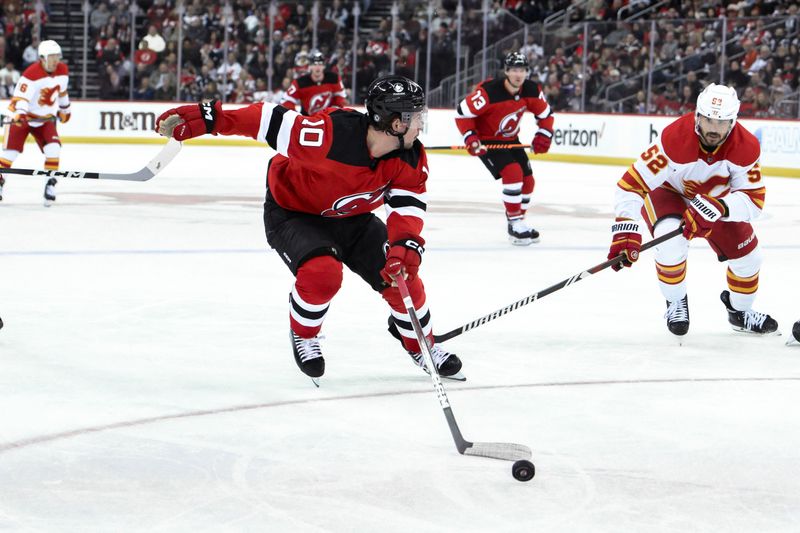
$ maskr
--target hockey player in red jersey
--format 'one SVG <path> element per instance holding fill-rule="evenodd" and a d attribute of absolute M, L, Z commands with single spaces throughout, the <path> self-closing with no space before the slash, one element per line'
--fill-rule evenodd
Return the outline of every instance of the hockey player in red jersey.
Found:
<path fill-rule="evenodd" d="M 0 155 L 0 170 L 11 167 L 14 161 L 23 150 L 28 135 L 32 136 L 45 156 L 44 169 L 49 170 L 58 170 L 61 146 L 56 126 L 56 119 L 65 124 L 71 116 L 70 103 L 68 92 L 68 67 L 61 62 L 61 48 L 55 41 L 47 40 L 41 42 L 38 48 L 39 61 L 25 69 L 15 87 L 9 107 L 12 119 L 5 129 L 3 149 Z M 44 188 L 44 204 L 48 207 L 55 199 L 55 186 L 58 181 L 54 178 L 49 178 Z M 0 173 L 0 201 L 2 199 L 5 180 Z"/>
<path fill-rule="evenodd" d="M 323 54 L 317 51 L 312 51 L 309 55 L 309 73 L 295 79 L 287 90 L 281 105 L 289 109 L 299 111 L 305 115 L 313 115 L 329 107 L 343 107 L 347 105 L 345 90 L 339 74 L 325 70 L 325 60 Z"/>
<path fill-rule="evenodd" d="M 757 238 L 750 222 L 759 216 L 764 204 L 766 191 L 759 166 L 760 146 L 757 138 L 736 121 L 740 105 L 735 89 L 711 83 L 698 97 L 696 111 L 680 117 L 664 129 L 659 140 L 647 148 L 617 183 L 615 212 L 616 216 L 609 259 L 624 253 L 625 259 L 615 270 L 630 266 L 637 260 L 642 241 L 637 220 L 641 214 L 654 238 L 666 234 L 684 224 L 682 235 L 668 240 L 656 248 L 655 259 L 660 288 L 667 302 L 667 327 L 674 335 L 685 335 L 690 327 L 686 280 L 689 239 L 705 238 L 720 261 L 727 261 L 727 289 L 722 292 L 721 299 L 728 313 L 728 319 L 734 330 L 760 334 L 776 332 L 778 324 L 771 316 L 751 309 L 757 292 L 762 257 Z"/>
<path fill-rule="evenodd" d="M 183 106 L 167 111 L 158 118 L 155 128 L 163 135 L 182 140 L 206 134 L 244 135 L 266 143 L 279 153 L 269 160 L 264 218 L 267 240 L 296 277 L 290 296 L 289 312 L 293 352 L 299 368 L 312 379 L 324 375 L 325 365 L 318 336 L 331 301 L 340 289 L 344 264 L 383 296 L 389 306 L 403 344 L 420 367 L 424 365 L 408 314 L 396 286 L 392 286 L 392 278 L 401 274 L 405 277 L 425 334 L 433 345 L 432 327 L 424 287 L 418 273 L 425 242 L 421 235 L 426 207 L 427 160 L 424 148 L 417 139 L 425 120 L 425 101 L 422 89 L 415 82 L 401 76 L 385 76 L 374 81 L 367 92 L 366 114 L 346 109 L 330 109 L 309 117 L 275 104 L 260 103 L 236 110 L 223 110 L 218 101 Z M 432 348 L 433 358 L 441 376 L 458 376 L 462 361 L 436 344 Z M 387 215 L 385 224 L 371 212 L 384 203 Z"/>
<path fill-rule="evenodd" d="M 529 206 L 535 183 L 529 159 L 525 150 L 518 148 L 486 150 L 483 143 L 500 144 L 520 144 L 518 136 L 521 118 L 526 111 L 530 111 L 536 118 L 538 129 L 531 143 L 534 153 L 545 153 L 549 150 L 553 134 L 554 117 L 539 85 L 528 79 L 529 66 L 526 56 L 518 52 L 511 52 L 504 59 L 505 75 L 504 79 L 489 79 L 483 82 L 457 106 L 456 123 L 470 154 L 479 157 L 495 179 L 502 180 L 503 188 L 502 192 L 508 225 L 507 229 L 510 242 L 516 245 L 528 245 L 539 240 L 539 232 L 525 223 L 524 217 Z"/>

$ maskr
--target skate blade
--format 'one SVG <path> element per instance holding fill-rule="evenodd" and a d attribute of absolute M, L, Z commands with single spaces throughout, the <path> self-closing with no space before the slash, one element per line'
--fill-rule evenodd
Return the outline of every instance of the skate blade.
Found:
<path fill-rule="evenodd" d="M 732 327 L 732 330 L 737 333 L 750 336 L 764 337 L 783 336 L 779 329 L 773 332 L 765 333 L 759 333 L 747 330 L 743 328 Z"/>
<path fill-rule="evenodd" d="M 314 377 L 310 378 L 313 384 L 318 388 L 320 387 L 320 378 L 312 378 Z"/>
<path fill-rule="evenodd" d="M 53 200 L 45 199 L 43 202 L 44 207 L 50 207 L 54 204 L 55 200 Z"/>
<path fill-rule="evenodd" d="M 441 374 L 439 374 L 440 379 L 464 382 L 467 380 L 466 376 L 460 371 L 455 374 L 449 376 L 445 376 Z M 423 368 L 423 370 L 427 375 L 431 375 L 430 374 L 427 369 Z"/>
<path fill-rule="evenodd" d="M 785 345 L 788 346 L 800 346 L 800 341 L 799 341 L 792 336 L 786 341 Z"/>
<path fill-rule="evenodd" d="M 509 241 L 512 245 L 519 246 L 527 246 L 533 243 L 534 242 L 538 242 L 538 240 L 518 238 L 510 236 L 509 237 Z"/>
<path fill-rule="evenodd" d="M 467 380 L 466 376 L 464 376 L 459 370 L 459 372 L 450 376 L 439 376 L 443 379 L 444 379 L 461 382 L 465 382 Z"/>

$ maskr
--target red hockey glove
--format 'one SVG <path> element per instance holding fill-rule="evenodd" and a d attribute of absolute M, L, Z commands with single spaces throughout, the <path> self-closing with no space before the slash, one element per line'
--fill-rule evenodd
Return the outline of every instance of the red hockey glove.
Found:
<path fill-rule="evenodd" d="M 66 108 L 61 109 L 57 112 L 57 116 L 60 122 L 64 123 L 68 122 L 71 117 L 71 111 L 70 107 L 66 107 Z"/>
<path fill-rule="evenodd" d="M 702 194 L 697 194 L 690 202 L 683 215 L 684 221 L 684 227 L 683 234 L 686 239 L 690 240 L 696 237 L 708 237 L 711 233 L 715 223 L 728 214 L 728 210 L 726 204 L 721 200 Z"/>
<path fill-rule="evenodd" d="M 186 105 L 171 109 L 159 116 L 155 125 L 155 131 L 166 137 L 171 137 L 179 141 L 193 138 L 206 134 L 215 134 L 220 130 L 217 121 L 222 112 L 221 104 L 217 99 L 197 104 Z"/>
<path fill-rule="evenodd" d="M 545 129 L 539 129 L 535 135 L 532 141 L 532 146 L 533 152 L 537 154 L 542 153 L 547 153 L 549 150 L 551 145 L 553 132 Z"/>
<path fill-rule="evenodd" d="M 624 267 L 631 267 L 638 259 L 642 241 L 638 223 L 629 219 L 618 219 L 612 226 L 612 242 L 608 256 L 610 260 L 622 254 L 624 260 L 612 266 L 615 271 L 619 271 Z"/>
<path fill-rule="evenodd" d="M 487 149 L 483 146 L 479 138 L 475 133 L 472 133 L 465 138 L 465 144 L 470 155 L 477 156 L 482 156 L 487 153 Z"/>
<path fill-rule="evenodd" d="M 385 266 L 380 273 L 383 279 L 390 285 L 394 282 L 393 278 L 401 274 L 409 281 L 416 279 L 424 250 L 423 245 L 411 239 L 405 239 L 392 244 L 387 255 Z"/>

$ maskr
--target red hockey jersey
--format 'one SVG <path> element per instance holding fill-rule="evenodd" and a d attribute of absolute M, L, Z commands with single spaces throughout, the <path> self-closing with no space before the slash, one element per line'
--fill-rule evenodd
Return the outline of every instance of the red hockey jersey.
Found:
<path fill-rule="evenodd" d="M 346 94 L 343 84 L 339 75 L 335 73 L 326 71 L 321 81 L 317 82 L 313 81 L 309 73 L 294 80 L 287 90 L 281 105 L 292 110 L 299 110 L 306 115 L 313 115 L 329 107 L 344 107 L 346 103 Z"/>
<path fill-rule="evenodd" d="M 364 114 L 348 109 L 330 109 L 309 117 L 275 104 L 259 103 L 240 109 L 223 111 L 219 133 L 226 135 L 244 135 L 266 143 L 278 152 L 270 161 L 268 169 L 268 187 L 275 201 L 285 209 L 329 217 L 345 217 L 371 212 L 382 204 L 386 207 L 389 242 L 409 238 L 424 243 L 420 236 L 426 207 L 426 182 L 428 174 L 426 155 L 421 143 L 416 140 L 411 150 L 397 150 L 377 159 L 370 155 L 367 145 L 368 120 Z"/>
<path fill-rule="evenodd" d="M 548 138 L 552 136 L 554 118 L 550 107 L 544 98 L 539 85 L 530 80 L 525 80 L 517 94 L 510 94 L 504 85 L 505 79 L 489 79 L 479 84 L 475 91 L 462 100 L 457 108 L 456 126 L 465 138 L 475 132 L 481 141 L 518 141 L 521 117 L 527 110 L 534 114 L 540 131 L 544 131 Z"/>

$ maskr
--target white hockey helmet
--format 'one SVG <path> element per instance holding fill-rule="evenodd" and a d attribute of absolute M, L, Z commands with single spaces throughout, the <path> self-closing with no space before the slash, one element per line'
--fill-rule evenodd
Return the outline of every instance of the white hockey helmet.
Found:
<path fill-rule="evenodd" d="M 45 40 L 40 43 L 38 49 L 38 53 L 39 57 L 46 57 L 50 55 L 58 55 L 60 58 L 62 54 L 61 47 L 55 41 L 51 40 Z"/>
<path fill-rule="evenodd" d="M 703 116 L 710 119 L 725 120 L 730 120 L 731 122 L 728 132 L 724 137 L 722 143 L 734 128 L 740 107 L 740 103 L 735 89 L 727 86 L 711 83 L 698 95 L 695 113 L 695 132 L 700 136 L 699 116 Z"/>
<path fill-rule="evenodd" d="M 739 112 L 740 104 L 736 91 L 734 88 L 718 84 L 711 83 L 700 93 L 697 99 L 696 110 L 696 114 L 704 116 L 712 119 L 731 120 L 735 123 Z"/>

